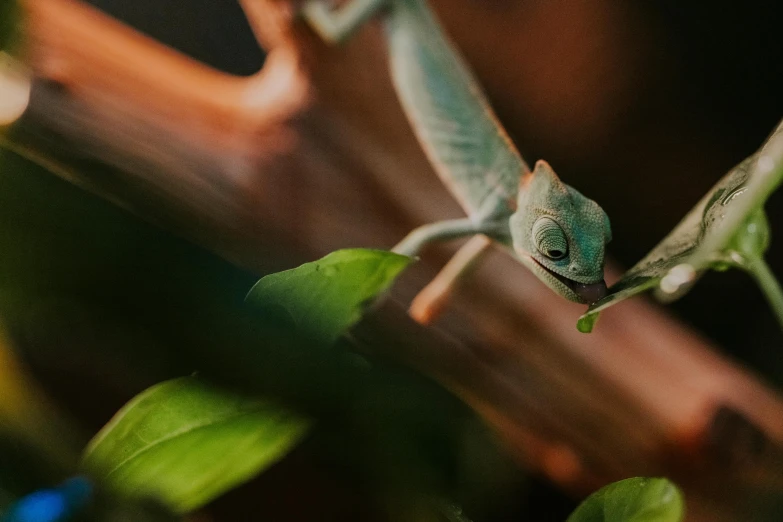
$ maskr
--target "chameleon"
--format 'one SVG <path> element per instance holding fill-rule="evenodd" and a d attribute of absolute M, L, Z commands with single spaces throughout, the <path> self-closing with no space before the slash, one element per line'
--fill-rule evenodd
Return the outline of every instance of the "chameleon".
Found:
<path fill-rule="evenodd" d="M 417 228 L 394 248 L 395 252 L 414 256 L 429 242 L 482 234 L 510 248 L 513 255 L 545 284 L 568 300 L 589 304 L 602 298 L 606 292 L 603 271 L 605 245 L 612 239 L 609 218 L 600 206 L 560 180 L 551 166 L 544 160 L 537 161 L 532 170 L 525 162 L 495 115 L 488 100 L 465 62 L 445 33 L 425 0 L 351 0 L 339 7 L 333 7 L 320 0 L 306 0 L 302 6 L 302 16 L 327 43 L 342 42 L 374 15 L 382 10 L 391 77 L 405 113 L 418 140 L 439 177 L 465 211 L 468 217 L 431 223 Z"/>

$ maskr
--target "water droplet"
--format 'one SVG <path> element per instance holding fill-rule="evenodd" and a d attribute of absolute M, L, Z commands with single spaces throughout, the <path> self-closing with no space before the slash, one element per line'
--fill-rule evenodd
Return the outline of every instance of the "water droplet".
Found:
<path fill-rule="evenodd" d="M 0 51 L 0 126 L 10 125 L 23 114 L 29 103 L 31 87 L 31 80 L 30 73 L 23 64 L 6 53 Z"/>
<path fill-rule="evenodd" d="M 765 174 L 771 172 L 775 167 L 775 162 L 770 156 L 764 155 L 758 158 L 757 165 L 758 171 Z"/>
<path fill-rule="evenodd" d="M 681 264 L 672 268 L 664 278 L 660 281 L 660 289 L 667 294 L 673 294 L 680 290 L 684 286 L 694 281 L 696 273 L 693 267 L 688 264 Z"/>

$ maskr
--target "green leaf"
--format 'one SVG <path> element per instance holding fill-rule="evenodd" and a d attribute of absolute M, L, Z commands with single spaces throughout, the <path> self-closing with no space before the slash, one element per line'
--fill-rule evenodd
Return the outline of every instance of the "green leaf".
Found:
<path fill-rule="evenodd" d="M 673 483 L 663 478 L 648 478 L 636 477 L 613 483 L 604 487 L 589 497 L 572 513 L 566 522 L 678 522 L 684 519 L 684 500 L 681 492 Z"/>
<path fill-rule="evenodd" d="M 711 189 L 662 242 L 632 268 L 610 289 L 606 297 L 593 304 L 577 323 L 580 331 L 590 331 L 592 317 L 608 307 L 647 290 L 656 289 L 659 299 L 669 301 L 682 296 L 695 282 L 700 274 L 709 269 L 722 270 L 732 267 L 748 269 L 749 263 L 762 257 L 769 243 L 769 234 L 762 206 L 783 180 L 783 122 L 781 122 L 759 151 L 746 159 L 729 172 Z"/>
<path fill-rule="evenodd" d="M 156 497 L 177 512 L 186 512 L 197 508 L 256 475 L 283 457 L 302 439 L 309 426 L 308 420 L 272 402 L 246 398 L 215 389 L 194 378 L 190 377 L 167 381 L 150 388 L 133 399 L 116 414 L 87 447 L 83 460 L 85 470 L 118 494 L 129 497 Z"/>
<path fill-rule="evenodd" d="M 577 329 L 582 333 L 590 333 L 593 329 L 598 321 L 599 317 L 600 317 L 598 313 L 587 313 L 580 317 L 577 323 Z"/>
<path fill-rule="evenodd" d="M 382 250 L 356 249 L 347 249 L 334 252 L 317 261 L 308 263 L 293 269 L 265 276 L 252 289 L 246 298 L 252 303 L 272 312 L 280 312 L 299 330 L 326 344 L 331 344 L 348 328 L 360 319 L 366 304 L 388 288 L 403 269 L 412 261 L 409 257 Z"/>

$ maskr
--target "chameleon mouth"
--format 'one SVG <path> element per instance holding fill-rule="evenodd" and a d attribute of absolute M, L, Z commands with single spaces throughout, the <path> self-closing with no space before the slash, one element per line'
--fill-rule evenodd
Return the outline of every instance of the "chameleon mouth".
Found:
<path fill-rule="evenodd" d="M 584 303 L 591 304 L 603 298 L 607 293 L 607 286 L 603 279 L 593 283 L 581 283 L 563 276 L 549 269 L 539 262 L 531 257 L 536 264 L 551 275 L 569 289 Z"/>

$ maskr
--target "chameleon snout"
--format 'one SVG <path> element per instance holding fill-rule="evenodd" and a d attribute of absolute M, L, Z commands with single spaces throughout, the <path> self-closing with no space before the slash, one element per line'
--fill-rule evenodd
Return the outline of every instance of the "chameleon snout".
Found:
<path fill-rule="evenodd" d="M 581 283 L 575 283 L 572 287 L 573 292 L 583 300 L 586 304 L 591 304 L 603 298 L 607 293 L 607 285 L 603 279 L 596 283 L 585 284 Z"/>

